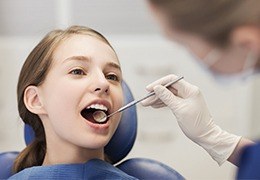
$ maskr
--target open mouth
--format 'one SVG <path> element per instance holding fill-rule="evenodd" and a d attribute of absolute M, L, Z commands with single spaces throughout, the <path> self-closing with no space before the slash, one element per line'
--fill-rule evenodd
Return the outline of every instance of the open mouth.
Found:
<path fill-rule="evenodd" d="M 105 124 L 108 120 L 109 119 L 101 120 L 109 114 L 108 112 L 108 108 L 106 106 L 99 104 L 92 104 L 81 111 L 81 115 L 88 121 L 95 124 Z"/>

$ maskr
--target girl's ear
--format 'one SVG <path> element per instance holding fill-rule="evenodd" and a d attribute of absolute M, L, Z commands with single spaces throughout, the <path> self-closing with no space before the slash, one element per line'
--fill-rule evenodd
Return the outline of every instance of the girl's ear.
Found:
<path fill-rule="evenodd" d="M 248 50 L 257 53 L 255 54 L 259 54 L 260 50 L 260 30 L 259 26 L 253 25 L 243 25 L 236 27 L 231 33 L 231 43 L 237 46 L 244 47 L 248 49 Z"/>
<path fill-rule="evenodd" d="M 31 112 L 38 115 L 45 114 L 46 114 L 46 112 L 40 99 L 38 89 L 36 86 L 31 86 L 33 85 L 26 87 L 24 94 L 24 103 L 27 109 Z"/>

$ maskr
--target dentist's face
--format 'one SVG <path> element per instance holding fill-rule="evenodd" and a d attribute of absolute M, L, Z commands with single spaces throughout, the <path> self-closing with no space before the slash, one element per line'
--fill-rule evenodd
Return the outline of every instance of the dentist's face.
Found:
<path fill-rule="evenodd" d="M 120 66 L 116 55 L 110 46 L 95 37 L 84 35 L 72 35 L 71 37 L 60 44 L 54 52 L 52 65 L 45 81 L 39 88 L 40 96 L 44 108 L 46 112 L 41 118 L 44 126 L 47 139 L 47 143 L 52 141 L 52 146 L 56 146 L 56 148 L 78 148 L 95 150 L 96 149 L 101 149 L 107 144 L 117 128 L 121 114 L 118 114 L 110 118 L 105 122 L 101 124 L 94 121 L 91 115 L 97 110 L 101 110 L 107 113 L 113 112 L 121 107 L 123 102 L 123 97 L 121 84 L 122 76 Z"/>
<path fill-rule="evenodd" d="M 216 46 L 200 36 L 196 34 L 189 32 L 184 31 L 172 26 L 169 22 L 174 20 L 173 19 L 169 19 L 162 9 L 156 7 L 150 4 L 151 10 L 157 20 L 161 26 L 164 33 L 168 38 L 177 43 L 183 46 L 190 52 L 198 58 L 195 59 L 209 67 L 211 71 L 222 74 L 235 74 L 240 73 L 244 69 L 247 59 L 248 54 L 248 50 L 236 45 L 230 45 L 228 48 L 224 47 L 220 47 Z M 217 48 L 218 53 L 217 60 L 215 56 L 213 60 L 209 60 L 215 62 L 213 65 L 205 60 L 209 53 L 216 50 Z"/>
<path fill-rule="evenodd" d="M 242 72 L 247 62 L 248 51 L 238 46 L 231 46 L 223 48 L 212 44 L 208 42 L 204 39 L 197 35 L 179 31 L 174 29 L 169 33 L 169 37 L 174 41 L 180 44 L 185 47 L 188 51 L 197 57 L 196 60 L 200 61 L 206 65 L 211 71 L 221 74 L 236 74 Z"/>

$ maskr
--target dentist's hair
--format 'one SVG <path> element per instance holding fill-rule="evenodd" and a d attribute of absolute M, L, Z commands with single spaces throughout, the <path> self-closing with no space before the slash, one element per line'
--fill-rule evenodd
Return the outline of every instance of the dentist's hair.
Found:
<path fill-rule="evenodd" d="M 26 168 L 34 166 L 38 166 L 42 165 L 45 156 L 46 150 L 46 144 L 45 133 L 43 125 L 38 115 L 31 112 L 26 108 L 24 101 L 24 93 L 27 87 L 31 85 L 37 86 L 41 85 L 44 81 L 52 64 L 53 54 L 58 46 L 67 39 L 72 36 L 77 34 L 95 37 L 100 40 L 107 44 L 114 50 L 110 44 L 105 37 L 96 31 L 87 27 L 79 26 L 72 26 L 65 30 L 54 30 L 48 33 L 39 43 L 32 51 L 27 58 L 20 72 L 17 88 L 17 97 L 19 114 L 21 118 L 24 122 L 32 127 L 35 133 L 35 138 L 31 144 L 30 144 L 19 154 L 14 163 L 13 169 L 14 173 L 16 173 Z"/>
<path fill-rule="evenodd" d="M 221 46 L 225 46 L 229 44 L 230 37 L 230 33 L 238 26 L 246 24 L 260 25 L 260 0 L 216 0 L 212 1 L 208 0 L 198 0 L 194 1 L 188 0 L 148 0 L 152 7 L 154 7 L 158 10 L 161 11 L 166 18 L 166 22 L 173 28 L 186 32 L 191 33 L 198 35 L 213 44 Z"/>

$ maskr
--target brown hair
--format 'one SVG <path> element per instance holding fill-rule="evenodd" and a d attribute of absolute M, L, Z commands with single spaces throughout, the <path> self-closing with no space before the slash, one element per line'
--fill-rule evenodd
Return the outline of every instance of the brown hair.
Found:
<path fill-rule="evenodd" d="M 152 5 L 158 7 L 166 16 L 168 22 L 170 26 L 189 33 L 193 33 L 198 35 L 212 43 L 216 45 L 224 46 L 228 44 L 231 31 L 236 27 L 242 24 L 253 24 L 260 25 L 260 0 L 213 0 L 215 1 L 207 0 L 198 0 L 194 1 L 188 0 L 148 0 Z"/>
<path fill-rule="evenodd" d="M 21 70 L 18 82 L 17 91 L 18 108 L 20 117 L 24 122 L 32 127 L 35 133 L 35 137 L 34 141 L 25 148 L 18 156 L 15 161 L 13 169 L 14 173 L 16 173 L 28 167 L 42 165 L 45 156 L 46 148 L 46 144 L 44 128 L 42 123 L 38 115 L 31 112 L 27 109 L 24 103 L 24 92 L 27 87 L 31 85 L 37 86 L 41 85 L 44 81 L 47 75 L 50 68 L 52 62 L 52 58 L 53 54 L 60 43 L 67 39 L 72 35 L 78 34 L 92 36 L 99 39 L 109 45 L 113 49 L 112 47 L 105 37 L 96 31 L 92 29 L 86 27 L 80 26 L 72 26 L 65 30 L 55 30 L 48 33 L 39 43 L 32 51 L 27 58 Z"/>

